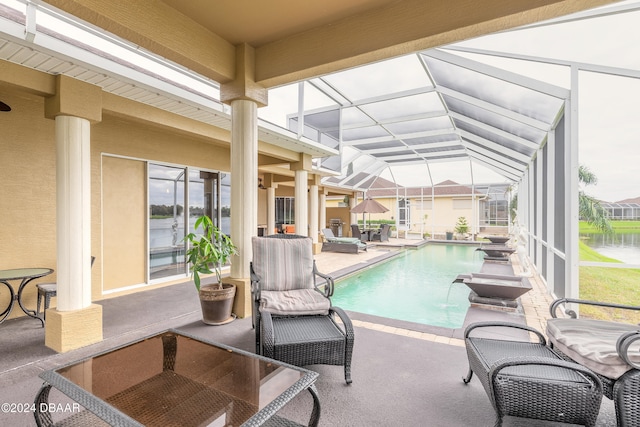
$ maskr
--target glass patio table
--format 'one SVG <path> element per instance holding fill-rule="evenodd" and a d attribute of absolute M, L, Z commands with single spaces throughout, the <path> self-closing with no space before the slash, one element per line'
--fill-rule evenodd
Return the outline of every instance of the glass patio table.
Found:
<path fill-rule="evenodd" d="M 8 289 L 10 293 L 10 300 L 7 307 L 0 315 L 0 323 L 4 322 L 10 314 L 16 302 L 25 314 L 41 321 L 43 328 L 44 326 L 44 320 L 36 315 L 36 311 L 26 309 L 22 302 L 22 296 L 25 286 L 33 280 L 47 275 L 52 273 L 54 269 L 46 268 L 20 268 L 16 269 L 0 270 L 0 283 L 4 284 Z M 9 282 L 15 280 L 21 280 L 16 293 Z"/>
<path fill-rule="evenodd" d="M 98 425 L 103 426 L 252 426 L 299 425 L 291 421 L 276 415 L 277 411 L 303 390 L 308 390 L 314 399 L 309 425 L 317 426 L 320 415 L 320 406 L 314 384 L 318 376 L 316 372 L 293 366 L 224 345 L 212 343 L 181 332 L 170 330 L 41 374 L 44 383 L 35 400 L 34 414 L 38 426 Z M 49 402 L 49 394 L 52 386 L 77 403 L 64 405 Z M 61 418 L 59 412 L 66 412 L 62 419 L 54 422 L 53 418 Z"/>

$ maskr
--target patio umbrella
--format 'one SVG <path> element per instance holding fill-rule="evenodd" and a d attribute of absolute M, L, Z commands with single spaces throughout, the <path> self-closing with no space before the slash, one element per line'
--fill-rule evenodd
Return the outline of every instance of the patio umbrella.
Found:
<path fill-rule="evenodd" d="M 370 198 L 367 198 L 353 208 L 349 212 L 358 214 L 360 213 L 364 214 L 365 213 L 384 213 L 390 210 L 378 202 Z M 369 219 L 370 221 L 370 214 Z"/>

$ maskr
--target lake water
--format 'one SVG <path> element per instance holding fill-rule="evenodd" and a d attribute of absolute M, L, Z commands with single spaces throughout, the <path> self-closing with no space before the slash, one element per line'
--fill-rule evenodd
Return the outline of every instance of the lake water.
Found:
<path fill-rule="evenodd" d="M 624 263 L 633 264 L 640 264 L 640 234 L 636 233 L 617 233 L 611 236 L 600 234 L 580 234 L 581 240 L 593 249 L 605 256 L 616 259 Z"/>
<path fill-rule="evenodd" d="M 174 222 L 173 218 L 150 219 L 149 236 L 149 245 L 152 252 L 160 248 L 160 253 L 151 257 L 150 262 L 150 267 L 160 267 L 176 263 L 175 254 L 170 251 L 162 251 L 162 249 L 170 249 L 175 246 L 179 246 L 184 247 L 183 239 L 185 235 L 184 228 L 184 217 L 178 216 L 175 231 L 173 227 Z M 230 217 L 223 217 L 221 221 L 221 230 L 228 233 L 230 229 Z M 191 232 L 192 230 L 197 217 L 189 218 Z"/>

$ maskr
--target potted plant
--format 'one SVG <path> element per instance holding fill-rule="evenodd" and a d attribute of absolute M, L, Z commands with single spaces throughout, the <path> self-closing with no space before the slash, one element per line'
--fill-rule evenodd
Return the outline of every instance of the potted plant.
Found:
<path fill-rule="evenodd" d="M 459 217 L 455 226 L 454 230 L 459 238 L 465 238 L 469 230 L 469 225 L 467 222 L 466 217 Z"/>
<path fill-rule="evenodd" d="M 227 323 L 233 320 L 232 313 L 233 303 L 237 287 L 233 284 L 222 283 L 221 272 L 222 266 L 229 262 L 231 257 L 237 253 L 237 249 L 229 237 L 216 227 L 208 216 L 204 215 L 198 218 L 194 225 L 195 230 L 202 228 L 203 234 L 199 236 L 194 233 L 190 233 L 183 239 L 189 243 L 186 253 L 193 280 L 198 291 L 202 310 L 203 322 L 210 325 L 218 325 Z M 212 274 L 216 273 L 217 283 L 201 286 L 201 274 Z"/>
<path fill-rule="evenodd" d="M 446 231 L 445 234 L 446 236 L 446 240 L 452 240 L 453 238 L 453 232 L 451 231 Z"/>

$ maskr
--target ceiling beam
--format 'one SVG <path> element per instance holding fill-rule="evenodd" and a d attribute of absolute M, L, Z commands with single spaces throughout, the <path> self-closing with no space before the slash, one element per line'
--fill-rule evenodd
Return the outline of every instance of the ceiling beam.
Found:
<path fill-rule="evenodd" d="M 484 166 L 509 179 L 514 182 L 519 180 L 522 174 L 518 174 L 507 171 L 502 165 L 497 165 L 490 159 L 488 159 L 481 155 L 477 155 L 476 153 L 469 153 L 469 156 L 474 160 L 480 163 Z"/>
<path fill-rule="evenodd" d="M 463 137 L 462 142 L 466 147 L 469 144 L 464 140 L 477 144 L 495 151 L 495 155 L 501 155 L 512 158 L 525 164 L 529 163 L 531 159 L 531 155 L 524 154 L 489 140 L 463 130 L 458 130 L 459 134 Z"/>
<path fill-rule="evenodd" d="M 185 67 L 212 79 L 221 84 L 234 80 L 236 72 L 236 48 L 221 37 L 175 10 L 161 0 L 132 1 L 128 0 L 46 0 L 47 3 L 68 13 Z"/>
<path fill-rule="evenodd" d="M 514 0 L 506 2 L 502 0 L 486 0 L 482 2 L 467 0 L 448 1 L 396 0 L 383 7 L 349 17 L 317 28 L 302 32 L 256 48 L 256 81 L 265 87 L 273 87 L 322 75 L 467 39 L 528 24 L 609 3 L 612 0 Z"/>
<path fill-rule="evenodd" d="M 470 0 L 444 1 L 396 0 L 381 7 L 347 17 L 316 28 L 304 28 L 299 32 L 255 48 L 255 81 L 261 86 L 269 88 L 319 76 L 345 69 L 399 56 L 588 9 L 613 2 L 613 0 L 488 0 L 481 2 Z M 180 13 L 161 0 L 146 0 L 142 2 L 126 0 L 47 0 L 47 3 L 57 8 L 222 84 L 234 80 L 236 76 L 235 45 L 215 33 L 215 29 L 206 28 Z"/>

